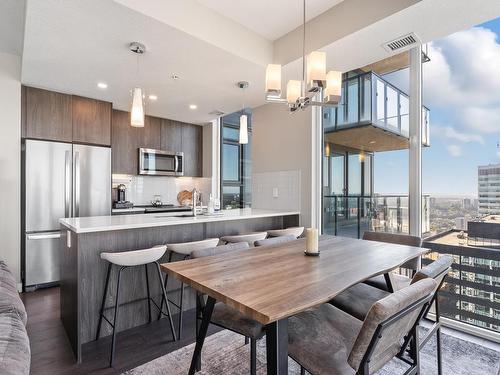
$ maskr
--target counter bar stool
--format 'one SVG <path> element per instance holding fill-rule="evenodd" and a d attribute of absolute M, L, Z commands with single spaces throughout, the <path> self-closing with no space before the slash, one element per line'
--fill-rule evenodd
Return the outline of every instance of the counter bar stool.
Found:
<path fill-rule="evenodd" d="M 268 230 L 267 232 L 270 238 L 271 237 L 292 236 L 293 236 L 297 239 L 298 238 L 302 235 L 304 231 L 304 227 L 290 227 L 290 228 L 274 230 Z"/>
<path fill-rule="evenodd" d="M 104 291 L 100 310 L 99 319 L 96 336 L 96 340 L 99 340 L 101 328 L 103 318 L 112 328 L 112 336 L 110 360 L 110 368 L 113 364 L 115 351 L 116 329 L 118 320 L 120 280 L 122 271 L 131 267 L 144 266 L 146 279 L 148 308 L 149 322 L 151 322 L 151 301 L 157 307 L 161 314 L 168 316 L 170 327 L 174 341 L 177 340 L 165 287 L 163 283 L 160 267 L 158 261 L 166 253 L 166 246 L 159 246 L 147 249 L 123 252 L 109 253 L 105 252 L 101 253 L 100 258 L 109 262 L 108 267 Z M 150 295 L 149 281 L 147 265 L 155 263 L 159 280 L 162 290 L 162 298 L 167 299 L 166 308 L 168 313 L 164 313 L 162 307 L 159 307 Z M 117 276 L 116 297 L 114 308 L 114 317 L 112 322 L 104 315 L 104 311 L 110 275 L 113 265 L 119 267 Z"/>
<path fill-rule="evenodd" d="M 185 260 L 189 258 L 192 252 L 209 248 L 216 247 L 220 239 L 216 238 L 205 239 L 205 240 L 181 243 L 169 244 L 166 245 L 167 251 L 169 251 L 169 257 L 168 262 L 171 262 L 174 254 L 180 255 L 181 260 Z M 179 327 L 178 338 L 181 339 L 182 335 L 183 309 L 183 304 L 185 284 L 181 282 L 181 288 L 179 302 L 178 304 L 170 300 L 169 302 L 179 309 Z M 168 279 L 168 273 L 165 277 L 164 288 L 167 289 Z M 166 297 L 162 295 L 162 300 L 160 306 L 162 310 L 164 301 Z M 158 321 L 160 319 L 162 314 L 160 313 L 158 317 Z"/>
<path fill-rule="evenodd" d="M 257 241 L 264 240 L 267 236 L 267 232 L 257 232 L 255 233 L 246 234 L 238 235 L 234 235 L 221 237 L 221 241 L 222 241 L 227 244 L 232 243 L 247 242 L 251 248 L 252 247 L 254 246 L 254 242 Z"/>

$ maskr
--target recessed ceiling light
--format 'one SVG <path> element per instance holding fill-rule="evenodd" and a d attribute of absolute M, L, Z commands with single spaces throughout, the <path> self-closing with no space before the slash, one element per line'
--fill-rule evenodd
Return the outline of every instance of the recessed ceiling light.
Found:
<path fill-rule="evenodd" d="M 178 74 L 174 73 L 171 75 L 171 77 L 173 80 L 177 80 L 181 78 L 180 77 Z"/>
<path fill-rule="evenodd" d="M 158 99 L 157 95 L 151 94 L 150 96 L 149 94 L 149 99 L 153 101 L 156 101 Z"/>
<path fill-rule="evenodd" d="M 101 82 L 97 83 L 98 88 L 102 89 L 106 89 L 108 86 L 108 84 L 104 82 Z"/>
<path fill-rule="evenodd" d="M 189 107 L 192 111 L 193 110 L 197 109 L 197 105 L 195 104 L 190 104 Z"/>

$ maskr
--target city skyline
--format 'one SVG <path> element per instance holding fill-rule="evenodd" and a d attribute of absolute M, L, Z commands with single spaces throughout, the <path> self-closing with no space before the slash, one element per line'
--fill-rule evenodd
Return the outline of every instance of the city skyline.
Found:
<path fill-rule="evenodd" d="M 500 138 L 500 51 L 500 18 L 491 21 L 467 30 L 461 31 L 428 44 L 428 54 L 432 61 L 425 63 L 423 69 L 424 103 L 430 110 L 431 147 L 422 149 L 422 170 L 423 192 L 435 196 L 456 197 L 460 196 L 477 197 L 478 166 L 500 163 L 500 149 L 498 145 Z M 391 193 L 408 194 L 408 150 L 376 153 L 374 167 L 375 193 Z M 384 76 L 387 79 L 408 93 L 408 69 Z"/>

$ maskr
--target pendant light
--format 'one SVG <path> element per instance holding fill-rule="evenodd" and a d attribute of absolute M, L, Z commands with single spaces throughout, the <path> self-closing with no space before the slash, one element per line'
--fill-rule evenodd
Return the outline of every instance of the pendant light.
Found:
<path fill-rule="evenodd" d="M 248 144 L 248 117 L 245 113 L 245 107 L 243 103 L 243 106 L 242 113 L 240 117 L 239 142 L 241 144 Z M 237 83 L 237 85 L 243 92 L 249 85 L 250 84 L 246 81 L 241 81 Z"/>
<path fill-rule="evenodd" d="M 139 87 L 135 87 L 132 91 L 132 99 L 130 123 L 132 127 L 144 127 L 145 121 L 144 100 L 145 94 L 143 89 Z M 139 56 L 145 53 L 146 49 L 145 45 L 141 43 L 137 42 L 132 42 L 129 46 L 131 52 L 137 54 L 137 80 L 139 77 Z"/>

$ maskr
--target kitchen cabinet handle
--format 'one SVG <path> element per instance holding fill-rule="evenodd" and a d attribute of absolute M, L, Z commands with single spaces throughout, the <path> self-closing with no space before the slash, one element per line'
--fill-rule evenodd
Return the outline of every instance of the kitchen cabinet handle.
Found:
<path fill-rule="evenodd" d="M 57 233 L 53 233 L 35 234 L 31 234 L 27 235 L 27 239 L 29 240 L 33 240 L 52 239 L 56 239 L 61 237 L 61 235 L 58 231 Z"/>
<path fill-rule="evenodd" d="M 80 216 L 80 164 L 80 154 L 77 150 L 75 153 L 75 189 L 74 187 L 75 193 L 74 199 L 75 201 L 75 207 L 74 214 L 75 218 Z"/>
<path fill-rule="evenodd" d="M 65 188 L 64 192 L 65 196 L 65 217 L 67 218 L 71 216 L 71 167 L 70 152 L 66 150 L 65 155 Z"/>

